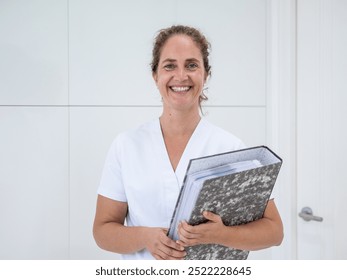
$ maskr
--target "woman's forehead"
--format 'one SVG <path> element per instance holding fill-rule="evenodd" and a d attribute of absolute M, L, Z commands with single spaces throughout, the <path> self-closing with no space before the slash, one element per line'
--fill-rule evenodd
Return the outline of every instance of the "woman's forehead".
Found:
<path fill-rule="evenodd" d="M 202 60 L 202 55 L 200 50 L 196 43 L 190 37 L 186 35 L 185 35 L 180 34 L 170 37 L 164 45 L 161 51 L 161 55 L 160 60 L 165 60 L 169 59 L 174 60 L 178 57 L 180 58 L 185 57 L 185 59 L 191 59 Z"/>

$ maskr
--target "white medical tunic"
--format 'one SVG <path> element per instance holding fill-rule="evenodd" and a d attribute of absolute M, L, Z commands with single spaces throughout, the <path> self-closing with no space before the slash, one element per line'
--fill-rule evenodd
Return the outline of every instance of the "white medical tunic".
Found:
<path fill-rule="evenodd" d="M 111 146 L 107 156 L 98 191 L 100 195 L 122 202 L 128 202 L 128 213 L 126 219 L 127 226 L 140 226 L 168 228 L 171 220 L 176 203 L 190 159 L 240 149 L 245 147 L 242 141 L 227 131 L 213 125 L 204 119 L 201 119 L 190 139 L 174 172 L 169 159 L 162 133 L 159 119 L 146 123 L 136 129 L 124 132 L 117 136 Z M 133 254 L 122 255 L 123 259 L 154 259 L 148 250 L 143 250 Z"/>

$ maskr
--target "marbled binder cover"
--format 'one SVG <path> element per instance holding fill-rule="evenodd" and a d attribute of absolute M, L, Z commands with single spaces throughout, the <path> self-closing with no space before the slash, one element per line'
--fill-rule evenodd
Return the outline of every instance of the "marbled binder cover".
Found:
<path fill-rule="evenodd" d="M 281 162 L 278 163 L 260 167 L 234 174 L 228 175 L 205 181 L 201 190 L 194 208 L 188 223 L 194 225 L 200 224 L 207 221 L 202 215 L 202 211 L 207 210 L 220 215 L 225 225 L 238 225 L 247 223 L 258 219 L 262 217 L 266 206 L 274 185 L 281 166 Z M 231 259 L 240 260 L 247 259 L 249 251 L 239 250 L 214 244 L 198 245 L 186 248 L 187 255 L 185 259 L 204 260 L 220 260 Z"/>

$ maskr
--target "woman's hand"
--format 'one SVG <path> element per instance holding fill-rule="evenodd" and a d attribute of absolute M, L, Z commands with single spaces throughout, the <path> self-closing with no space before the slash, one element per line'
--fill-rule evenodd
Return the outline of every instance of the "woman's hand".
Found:
<path fill-rule="evenodd" d="M 174 241 L 167 236 L 167 229 L 161 228 L 148 228 L 147 235 L 146 248 L 152 255 L 155 259 L 164 260 L 169 260 L 182 259 L 185 257 L 186 253 L 183 246 Z"/>
<path fill-rule="evenodd" d="M 201 244 L 209 244 L 213 243 L 216 244 L 220 244 L 221 233 L 225 227 L 220 216 L 208 211 L 204 211 L 203 215 L 209 222 L 194 226 L 189 225 L 187 222 L 183 221 L 179 224 L 178 229 L 179 241 L 177 243 L 185 247 L 190 246 Z"/>

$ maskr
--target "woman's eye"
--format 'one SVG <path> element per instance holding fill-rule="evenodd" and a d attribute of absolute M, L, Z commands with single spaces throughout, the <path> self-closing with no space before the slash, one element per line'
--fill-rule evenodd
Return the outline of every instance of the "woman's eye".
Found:
<path fill-rule="evenodd" d="M 166 64 L 168 65 L 164 65 L 164 69 L 167 70 L 172 70 L 176 67 L 175 66 L 174 64 Z"/>
<path fill-rule="evenodd" d="M 189 70 L 193 70 L 197 68 L 199 66 L 195 63 L 189 63 L 187 66 L 187 67 Z"/>

